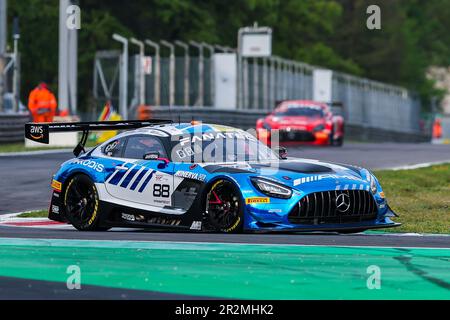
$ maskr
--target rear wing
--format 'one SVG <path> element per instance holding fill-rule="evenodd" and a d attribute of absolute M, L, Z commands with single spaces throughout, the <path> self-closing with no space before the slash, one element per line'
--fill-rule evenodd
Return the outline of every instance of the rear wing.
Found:
<path fill-rule="evenodd" d="M 140 120 L 118 121 L 85 122 L 50 123 L 29 123 L 25 124 L 25 137 L 32 141 L 45 144 L 49 144 L 49 137 L 51 132 L 82 132 L 83 134 L 81 140 L 75 148 L 74 151 L 75 156 L 77 156 L 86 150 L 84 148 L 90 131 L 128 130 L 157 125 L 162 124 L 172 123 L 172 120 L 154 119 L 149 120 Z"/>

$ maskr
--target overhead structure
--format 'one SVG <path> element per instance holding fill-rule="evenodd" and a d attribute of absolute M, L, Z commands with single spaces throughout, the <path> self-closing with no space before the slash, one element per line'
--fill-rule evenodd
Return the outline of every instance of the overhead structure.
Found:
<path fill-rule="evenodd" d="M 77 28 L 69 28 L 67 24 L 69 14 L 74 14 L 70 12 L 71 6 L 75 4 L 70 0 L 59 0 L 59 66 L 58 81 L 58 107 L 60 111 L 69 111 L 73 114 L 76 114 L 77 110 L 77 64 L 78 32 Z"/>
<path fill-rule="evenodd" d="M 5 89 L 5 85 L 4 83 L 5 79 L 4 75 L 5 61 L 6 48 L 7 36 L 7 0 L 0 0 L 0 97 L 2 97 Z M 0 99 L 0 112 L 4 111 L 3 110 L 3 99 Z"/>
<path fill-rule="evenodd" d="M 253 78 L 255 81 L 258 77 L 257 73 L 258 63 L 258 58 L 267 58 L 272 56 L 272 29 L 269 27 L 259 27 L 256 22 L 252 27 L 244 27 L 239 29 L 238 34 L 238 71 L 237 91 L 238 95 L 237 100 L 237 105 L 239 109 L 245 109 L 249 107 L 247 99 L 248 95 L 248 87 L 247 83 L 248 77 L 248 59 L 253 57 L 253 65 L 254 71 Z M 253 90 L 256 90 L 256 95 L 257 93 L 258 83 L 254 82 L 254 86 Z M 258 102 L 254 100 L 253 108 L 258 108 Z"/>

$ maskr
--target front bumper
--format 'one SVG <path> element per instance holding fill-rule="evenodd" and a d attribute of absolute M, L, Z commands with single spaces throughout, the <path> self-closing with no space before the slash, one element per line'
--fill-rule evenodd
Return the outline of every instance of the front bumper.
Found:
<path fill-rule="evenodd" d="M 300 144 L 321 145 L 325 145 L 329 144 L 330 140 L 330 134 L 327 130 L 315 132 L 306 130 L 290 129 L 279 129 L 279 139 L 280 143 L 287 145 Z M 258 134 L 259 140 L 267 145 L 270 145 L 271 135 L 270 131 L 263 129 L 258 129 Z"/>

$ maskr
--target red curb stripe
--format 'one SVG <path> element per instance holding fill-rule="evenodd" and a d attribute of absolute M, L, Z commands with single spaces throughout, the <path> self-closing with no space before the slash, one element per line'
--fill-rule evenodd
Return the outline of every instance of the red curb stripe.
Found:
<path fill-rule="evenodd" d="M 66 223 L 63 223 L 55 221 L 35 221 L 33 222 L 7 222 L 2 224 L 4 225 L 23 226 L 38 226 L 55 225 L 62 225 Z"/>

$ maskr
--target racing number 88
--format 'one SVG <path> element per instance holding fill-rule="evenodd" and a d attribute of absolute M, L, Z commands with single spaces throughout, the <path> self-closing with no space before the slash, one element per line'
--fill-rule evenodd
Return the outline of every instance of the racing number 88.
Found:
<path fill-rule="evenodd" d="M 153 196 L 156 197 L 161 197 L 168 198 L 170 195 L 170 185 L 162 184 L 155 184 L 153 188 Z"/>

